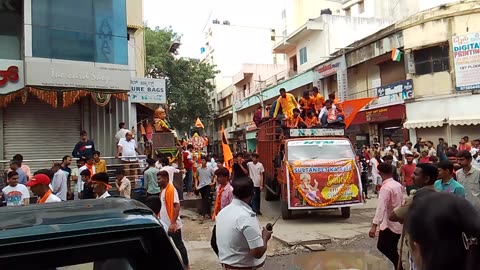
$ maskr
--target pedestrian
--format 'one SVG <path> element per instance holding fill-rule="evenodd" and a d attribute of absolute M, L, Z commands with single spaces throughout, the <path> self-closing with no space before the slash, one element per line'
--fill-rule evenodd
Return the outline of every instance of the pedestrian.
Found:
<path fill-rule="evenodd" d="M 420 152 L 421 154 L 422 146 L 422 139 L 423 138 L 419 137 L 418 136 L 416 144 L 413 146 L 419 154 Z"/>
<path fill-rule="evenodd" d="M 157 198 L 160 194 L 160 189 L 158 185 L 157 178 L 157 174 L 159 171 L 155 166 L 155 160 L 151 158 L 147 158 L 147 163 L 148 167 L 144 172 L 144 181 L 145 189 L 147 196 L 157 196 Z"/>
<path fill-rule="evenodd" d="M 378 168 L 378 167 L 383 161 L 380 157 L 380 155 L 378 151 L 377 150 L 374 154 L 374 159 L 373 157 L 370 161 L 371 167 L 371 172 L 373 180 L 373 182 L 375 185 L 376 189 L 375 193 L 378 193 L 378 189 L 379 190 L 382 183 L 382 179 L 379 173 Z"/>
<path fill-rule="evenodd" d="M 93 154 L 95 170 L 96 173 L 105 172 L 106 174 L 107 170 L 107 166 L 106 161 L 100 158 L 101 154 L 99 151 L 95 151 Z"/>
<path fill-rule="evenodd" d="M 393 175 L 392 175 L 394 180 L 398 182 L 401 182 L 400 177 L 398 173 L 397 168 L 393 163 L 395 157 L 389 154 L 384 157 L 383 158 L 384 163 L 385 163 L 389 164 L 392 168 Z"/>
<path fill-rule="evenodd" d="M 410 153 L 409 153 L 407 154 L 406 155 L 406 163 L 402 165 L 401 169 L 400 170 L 401 181 L 402 185 L 406 188 L 407 195 L 410 195 L 411 191 L 415 189 L 413 178 L 414 175 L 413 175 L 416 168 L 416 164 L 412 162 L 414 161 L 414 155 Z"/>
<path fill-rule="evenodd" d="M 93 186 L 93 182 L 91 180 L 91 175 L 89 170 L 85 170 L 80 173 L 81 180 L 83 184 L 83 187 L 80 195 L 80 199 L 95 199 L 96 197 Z"/>
<path fill-rule="evenodd" d="M 216 216 L 220 213 L 221 210 L 231 203 L 233 199 L 233 188 L 230 184 L 230 174 L 227 168 L 220 168 L 215 171 L 215 175 L 218 183 L 219 184 L 217 188 L 213 214 L 211 219 L 215 221 Z M 212 248 L 218 257 L 218 247 L 216 241 L 216 226 L 215 224 L 212 233 L 211 244 Z"/>
<path fill-rule="evenodd" d="M 95 146 L 93 141 L 88 139 L 87 136 L 87 132 L 83 129 L 80 133 L 80 140 L 75 146 L 72 152 L 72 156 L 76 158 L 79 158 L 83 157 L 92 156 L 95 151 Z"/>
<path fill-rule="evenodd" d="M 174 186 L 169 181 L 169 176 L 167 171 L 159 171 L 157 174 L 157 179 L 158 183 L 161 188 L 161 193 L 160 197 L 161 201 L 160 220 L 168 226 L 168 234 L 172 239 L 179 252 L 180 252 L 185 269 L 190 269 L 187 251 L 183 242 L 182 235 L 182 223 L 180 217 L 180 203 L 178 193 Z"/>
<path fill-rule="evenodd" d="M 430 157 L 428 155 L 428 149 L 423 149 L 421 153 L 421 158 L 420 156 L 418 164 L 419 163 L 430 163 Z"/>
<path fill-rule="evenodd" d="M 252 180 L 254 184 L 254 190 L 252 202 L 252 208 L 254 212 L 258 215 L 262 215 L 260 210 L 261 196 L 261 192 L 263 191 L 264 183 L 264 172 L 265 172 L 263 164 L 259 160 L 259 156 L 256 152 L 252 156 L 252 161 L 247 163 L 247 166 L 249 170 L 249 175 Z"/>
<path fill-rule="evenodd" d="M 295 98 L 292 94 L 286 92 L 285 88 L 282 88 L 279 90 L 280 96 L 277 100 L 277 101 L 273 115 L 273 118 L 276 118 L 281 107 L 283 115 L 287 118 L 287 119 L 292 117 L 293 109 L 297 108 L 299 106 Z"/>
<path fill-rule="evenodd" d="M 377 246 L 378 250 L 388 258 L 392 262 L 394 266 L 397 266 L 399 258 L 399 254 L 397 248 L 402 231 L 402 225 L 396 222 L 392 222 L 388 219 L 392 213 L 394 208 L 401 206 L 404 200 L 403 187 L 399 182 L 393 180 L 392 166 L 385 163 L 383 163 L 378 166 L 379 173 L 383 180 L 379 195 L 376 211 L 372 226 L 369 232 L 370 237 L 374 239 L 377 229 L 381 230 L 379 232 Z"/>
<path fill-rule="evenodd" d="M 52 192 L 63 201 L 67 201 L 67 177 L 65 173 L 61 169 L 61 163 L 57 162 L 55 162 L 52 167 L 52 169 L 51 169 L 54 174 L 51 183 Z"/>
<path fill-rule="evenodd" d="M 456 173 L 457 181 L 464 187 L 465 191 L 465 197 L 475 208 L 480 209 L 480 170 L 478 170 L 472 166 L 472 157 L 470 152 L 466 150 L 458 152 L 457 156 L 457 160 L 462 169 L 457 170 Z"/>
<path fill-rule="evenodd" d="M 88 156 L 85 158 L 85 162 L 83 166 L 79 168 L 79 173 L 80 173 L 84 170 L 89 170 L 92 176 L 96 174 L 96 167 L 94 165 L 94 160 L 93 156 Z"/>
<path fill-rule="evenodd" d="M 119 131 L 116 133 L 115 138 L 117 144 L 121 139 L 125 139 L 126 137 L 126 135 L 129 131 L 130 130 L 126 129 L 126 123 L 124 122 L 120 122 L 119 125 Z"/>
<path fill-rule="evenodd" d="M 438 157 L 440 161 L 445 161 L 447 160 L 446 153 L 445 155 L 446 148 L 444 148 L 444 146 L 445 142 L 443 138 L 439 138 L 438 141 L 439 142 L 436 149 L 437 153 L 436 151 L 437 157 Z"/>
<path fill-rule="evenodd" d="M 161 165 L 162 163 L 162 169 L 161 167 L 160 171 L 167 171 L 169 174 L 169 182 L 173 184 L 174 176 L 175 173 L 179 173 L 180 171 L 179 169 L 172 166 L 171 167 L 170 161 L 168 157 L 164 157 L 160 159 Z"/>
<path fill-rule="evenodd" d="M 107 173 L 97 173 L 99 174 L 94 174 L 91 178 L 95 195 L 97 199 L 103 199 L 107 198 L 111 196 L 108 191 L 111 187 L 109 184 L 109 177 Z"/>
<path fill-rule="evenodd" d="M 202 202 L 202 210 L 200 213 L 203 217 L 207 218 L 211 218 L 211 187 L 213 184 L 213 169 L 207 166 L 207 160 L 205 156 L 201 156 L 201 166 L 197 170 L 197 176 L 195 180 L 195 184 L 196 190 L 200 191 Z"/>
<path fill-rule="evenodd" d="M 453 175 L 453 164 L 448 161 L 442 161 L 437 165 L 438 169 L 438 175 L 440 179 L 435 182 L 434 186 L 437 191 L 442 192 L 452 193 L 461 197 L 465 198 L 465 189 L 461 184 L 454 180 Z"/>
<path fill-rule="evenodd" d="M 20 154 L 15 154 L 12 159 L 20 162 L 20 167 L 23 171 L 27 177 L 27 179 L 31 178 L 32 176 L 30 167 L 23 162 L 24 159 L 22 155 Z"/>
<path fill-rule="evenodd" d="M 61 166 L 61 170 L 65 172 L 67 179 L 67 184 L 68 190 L 70 193 L 71 179 L 72 169 L 68 166 L 70 166 L 72 161 L 72 157 L 68 155 L 67 155 L 62 158 Z"/>
<path fill-rule="evenodd" d="M 267 244 L 271 237 L 272 232 L 260 227 L 259 221 L 255 213 L 251 208 L 249 204 L 253 196 L 253 182 L 249 177 L 244 177 L 238 179 L 232 183 L 234 197 L 231 203 L 221 210 L 216 219 L 216 238 L 219 252 L 218 254 L 220 262 L 224 269 L 263 269 L 266 258 Z"/>
<path fill-rule="evenodd" d="M 7 173 L 8 185 L 2 189 L 3 196 L 5 200 L 7 206 L 15 206 L 28 205 L 29 203 L 30 194 L 28 189 L 25 185 L 18 183 L 18 179 L 19 179 L 17 171 L 11 171 Z"/>
<path fill-rule="evenodd" d="M 10 170 L 13 171 L 17 172 L 18 176 L 18 182 L 25 185 L 28 181 L 28 179 L 25 173 L 21 168 L 21 162 L 17 160 L 11 160 L 10 163 Z"/>
<path fill-rule="evenodd" d="M 120 139 L 117 145 L 117 152 L 116 157 L 119 158 L 121 154 L 121 161 L 123 164 L 126 175 L 135 178 L 136 174 L 137 174 L 138 162 L 137 154 L 140 155 L 135 139 L 133 139 L 133 133 L 129 131 L 126 134 L 125 138 Z"/>
<path fill-rule="evenodd" d="M 80 168 L 82 168 L 85 164 L 86 162 L 84 158 L 79 158 L 76 162 L 76 167 L 72 169 L 71 176 L 71 181 L 75 186 L 74 193 L 75 191 L 76 198 L 80 198 L 80 194 L 83 189 L 83 183 L 80 176 Z"/>
<path fill-rule="evenodd" d="M 235 161 L 232 167 L 232 181 L 234 181 L 239 178 L 247 177 L 249 173 L 247 164 L 242 153 L 237 153 L 234 158 L 235 158 Z"/>
<path fill-rule="evenodd" d="M 183 160 L 185 172 L 184 183 L 186 187 L 187 192 L 187 196 L 191 197 L 192 195 L 193 197 L 193 156 L 191 151 L 193 151 L 193 145 L 189 144 L 188 143 L 187 148 L 187 149 L 183 151 L 182 156 L 183 154 Z"/>
<path fill-rule="evenodd" d="M 471 151 L 471 144 L 468 142 L 469 138 L 468 136 L 465 136 L 461 138 L 458 146 L 458 151 Z"/>
<path fill-rule="evenodd" d="M 34 175 L 31 180 L 27 182 L 26 186 L 30 188 L 33 194 L 37 196 L 38 198 L 37 204 L 49 203 L 60 202 L 61 202 L 61 199 L 52 193 L 52 191 L 50 188 L 50 184 L 51 180 L 50 177 L 45 174 L 34 174 Z"/>
<path fill-rule="evenodd" d="M 116 187 L 120 194 L 122 196 L 129 199 L 131 198 L 131 183 L 129 179 L 125 176 L 125 170 L 122 168 L 118 168 L 116 171 L 115 175 L 116 179 L 115 183 Z"/>
<path fill-rule="evenodd" d="M 409 235 L 409 245 L 416 266 L 423 270 L 445 270 L 449 269 L 464 270 L 480 269 L 480 255 L 479 251 L 480 221 L 478 210 L 462 198 L 449 194 L 437 192 L 432 193 L 418 194 L 413 202 L 409 212 L 409 217 L 406 223 L 406 229 Z"/>
<path fill-rule="evenodd" d="M 426 144 L 428 151 L 428 156 L 430 156 L 428 157 L 437 156 L 437 152 L 433 145 L 433 142 L 431 141 L 427 141 Z"/>

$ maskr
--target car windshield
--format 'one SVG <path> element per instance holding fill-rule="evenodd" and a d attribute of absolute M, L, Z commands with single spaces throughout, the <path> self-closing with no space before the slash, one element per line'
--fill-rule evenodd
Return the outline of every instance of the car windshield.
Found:
<path fill-rule="evenodd" d="M 354 159 L 355 155 L 350 144 L 348 140 L 310 140 L 308 141 L 293 141 L 288 143 L 288 160 L 291 161 L 305 160 L 326 159 Z"/>

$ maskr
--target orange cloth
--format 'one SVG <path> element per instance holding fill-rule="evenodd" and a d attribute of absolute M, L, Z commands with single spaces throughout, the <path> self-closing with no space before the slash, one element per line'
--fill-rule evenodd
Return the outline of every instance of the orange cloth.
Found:
<path fill-rule="evenodd" d="M 93 167 L 94 169 L 94 164 L 90 165 L 87 163 L 85 165 L 90 172 L 90 175 L 93 176 L 94 174 Z"/>
<path fill-rule="evenodd" d="M 220 185 L 217 194 L 214 206 L 214 211 L 211 219 L 215 221 L 216 216 L 217 216 L 221 209 L 221 197 L 225 187 Z"/>
<path fill-rule="evenodd" d="M 173 185 L 174 184 L 168 183 L 165 189 L 165 205 L 167 212 L 168 215 L 172 224 L 176 223 L 176 220 L 173 220 L 174 216 L 174 199 L 175 193 L 174 195 L 175 189 Z"/>
<path fill-rule="evenodd" d="M 306 126 L 306 124 L 300 116 L 296 116 L 298 117 L 292 118 L 287 119 L 286 124 L 287 127 L 289 128 L 293 128 L 298 127 L 299 122 L 300 123 L 304 123 Z"/>
<path fill-rule="evenodd" d="M 315 126 L 319 124 L 318 118 L 315 116 L 311 117 L 313 118 L 306 117 L 304 122 L 308 126 L 306 127 L 311 127 Z"/>
<path fill-rule="evenodd" d="M 52 193 L 53 192 L 49 189 L 44 195 L 44 196 L 37 201 L 37 204 L 41 204 L 45 203 L 48 198 Z"/>
<path fill-rule="evenodd" d="M 273 117 L 277 117 L 278 112 L 281 105 L 282 111 L 283 113 L 286 118 L 291 118 L 293 115 L 293 109 L 297 108 L 298 104 L 295 98 L 292 94 L 288 93 L 286 93 L 286 97 L 284 98 L 281 96 L 278 98 L 273 116 Z"/>
<path fill-rule="evenodd" d="M 142 125 L 140 125 L 140 131 L 141 135 L 146 135 L 146 131 L 144 126 Z"/>
<path fill-rule="evenodd" d="M 152 134 L 153 132 L 153 126 L 151 124 L 147 124 L 145 128 L 145 133 L 148 134 Z"/>
<path fill-rule="evenodd" d="M 316 112 L 319 113 L 321 109 L 322 108 L 325 101 L 324 97 L 319 93 L 316 95 L 311 96 L 310 100 L 311 102 L 311 106 L 315 108 Z"/>
<path fill-rule="evenodd" d="M 337 108 L 343 112 L 343 106 L 342 102 L 337 98 L 339 97 L 336 97 L 333 102 L 333 103 Z"/>
<path fill-rule="evenodd" d="M 221 128 L 222 136 L 222 147 L 223 155 L 225 166 L 229 171 L 230 173 L 232 172 L 233 160 L 233 155 L 231 150 L 228 144 L 228 142 L 224 128 L 223 129 L 223 125 Z"/>
<path fill-rule="evenodd" d="M 375 98 L 362 98 L 358 99 L 348 100 L 341 103 L 341 104 L 344 109 L 343 113 L 345 118 L 344 121 L 347 129 L 353 121 L 355 117 L 362 108 L 373 100 Z"/>
<path fill-rule="evenodd" d="M 303 97 L 301 98 L 300 98 L 299 102 L 298 102 L 301 107 L 302 110 L 307 111 L 311 108 L 311 103 L 312 105 L 311 99 L 307 99 Z"/>

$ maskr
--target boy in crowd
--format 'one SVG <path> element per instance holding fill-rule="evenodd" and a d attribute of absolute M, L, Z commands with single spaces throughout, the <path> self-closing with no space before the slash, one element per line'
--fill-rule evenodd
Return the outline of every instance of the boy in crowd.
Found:
<path fill-rule="evenodd" d="M 93 154 L 95 170 L 96 173 L 105 172 L 105 173 L 107 172 L 106 161 L 102 159 L 100 159 L 100 153 L 99 151 L 95 151 Z"/>
<path fill-rule="evenodd" d="M 115 185 L 119 192 L 121 196 L 122 196 L 129 199 L 131 198 L 131 185 L 130 181 L 125 175 L 125 170 L 122 168 L 118 168 L 115 175 L 116 177 Z"/>
<path fill-rule="evenodd" d="M 93 175 L 91 179 L 92 179 L 93 188 L 97 199 L 102 199 L 107 198 L 111 196 L 108 191 L 111 187 L 109 184 L 109 178 L 107 174 L 105 173 L 99 173 L 94 175 Z"/>
<path fill-rule="evenodd" d="M 28 189 L 25 185 L 17 183 L 19 177 L 17 171 L 11 171 L 7 173 L 8 182 L 8 186 L 4 187 L 2 190 L 7 206 L 16 206 L 25 205 L 29 204 L 30 193 L 29 193 Z"/>
<path fill-rule="evenodd" d="M 80 173 L 80 175 L 83 185 L 83 189 L 80 194 L 80 199 L 95 199 L 96 197 L 95 192 L 94 194 L 93 184 L 91 180 L 90 179 L 91 175 L 89 170 L 85 170 Z"/>

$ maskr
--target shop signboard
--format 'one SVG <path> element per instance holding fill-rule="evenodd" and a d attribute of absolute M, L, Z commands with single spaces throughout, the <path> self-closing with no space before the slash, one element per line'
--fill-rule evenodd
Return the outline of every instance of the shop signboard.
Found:
<path fill-rule="evenodd" d="M 144 103 L 165 104 L 167 103 L 166 96 L 166 84 L 165 79 L 140 78 L 139 78 L 135 78 L 131 80 L 131 90 L 129 94 L 131 103 Z"/>
<path fill-rule="evenodd" d="M 19 60 L 12 60 L 0 59 L 0 95 L 8 94 L 9 93 L 14 92 L 21 89 L 25 86 L 24 78 L 24 74 L 23 61 Z"/>
<path fill-rule="evenodd" d="M 337 81 L 338 87 L 337 98 L 343 101 L 348 99 L 348 87 L 347 70 L 345 57 L 343 54 L 342 56 L 327 62 L 315 68 L 315 72 L 314 77 L 315 85 L 320 89 L 322 89 L 322 79 L 326 78 L 333 75 L 337 75 Z"/>
<path fill-rule="evenodd" d="M 400 81 L 388 85 L 382 86 L 376 88 L 376 93 L 378 98 L 374 105 L 381 105 L 393 103 L 402 101 L 408 99 L 414 98 L 413 85 L 413 80 L 409 79 L 409 80 Z"/>
<path fill-rule="evenodd" d="M 475 90 L 480 89 L 480 78 L 478 75 L 480 72 L 480 51 L 480 33 L 476 32 L 460 36 L 455 36 L 452 38 L 453 58 L 456 82 L 456 91 L 462 91 Z"/>
<path fill-rule="evenodd" d="M 116 89 L 125 91 L 130 89 L 130 72 L 127 65 L 123 65 L 105 64 L 88 62 L 74 61 L 57 60 L 34 58 L 27 58 L 25 61 L 25 77 L 26 85 L 35 86 L 44 86 L 67 88 L 96 89 L 109 90 L 114 93 Z"/>

